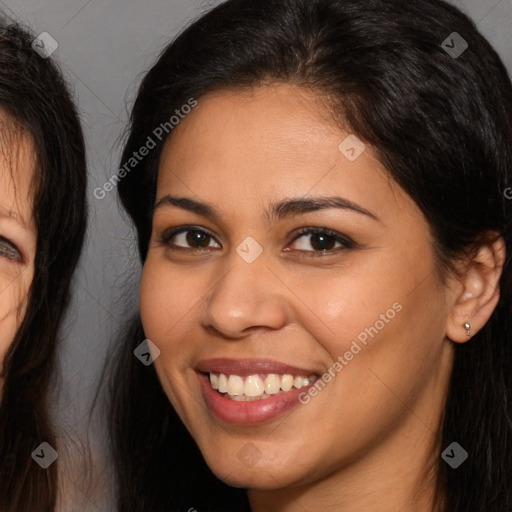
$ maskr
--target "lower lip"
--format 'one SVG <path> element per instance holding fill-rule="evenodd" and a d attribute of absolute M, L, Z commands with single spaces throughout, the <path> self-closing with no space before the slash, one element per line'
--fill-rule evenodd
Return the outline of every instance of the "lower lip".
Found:
<path fill-rule="evenodd" d="M 253 425 L 262 423 L 277 418 L 295 406 L 300 403 L 298 397 L 302 392 L 306 392 L 314 383 L 306 387 L 283 393 L 272 395 L 269 398 L 251 401 L 237 401 L 226 398 L 217 391 L 212 388 L 208 375 L 198 373 L 199 379 L 203 388 L 203 393 L 207 404 L 211 412 L 219 419 L 225 422 L 242 425 Z"/>

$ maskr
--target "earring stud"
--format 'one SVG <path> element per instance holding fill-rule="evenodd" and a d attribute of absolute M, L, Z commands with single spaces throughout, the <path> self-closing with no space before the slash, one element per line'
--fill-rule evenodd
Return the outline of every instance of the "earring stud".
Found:
<path fill-rule="evenodd" d="M 470 336 L 471 325 L 467 322 L 464 325 L 465 330 L 466 328 L 466 335 L 469 336 Z"/>

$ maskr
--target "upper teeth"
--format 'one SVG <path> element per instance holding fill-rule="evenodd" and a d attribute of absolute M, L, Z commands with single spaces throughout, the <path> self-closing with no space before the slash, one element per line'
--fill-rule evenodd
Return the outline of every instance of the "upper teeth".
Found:
<path fill-rule="evenodd" d="M 237 396 L 256 397 L 263 397 L 277 393 L 280 391 L 289 392 L 294 386 L 297 390 L 308 385 L 317 378 L 313 375 L 309 377 L 299 376 L 294 377 L 293 375 L 289 374 L 280 375 L 276 374 L 269 374 L 263 377 L 258 374 L 250 375 L 244 378 L 237 375 L 230 375 L 210 373 L 210 380 L 212 387 L 222 393 L 226 393 L 231 397 Z"/>

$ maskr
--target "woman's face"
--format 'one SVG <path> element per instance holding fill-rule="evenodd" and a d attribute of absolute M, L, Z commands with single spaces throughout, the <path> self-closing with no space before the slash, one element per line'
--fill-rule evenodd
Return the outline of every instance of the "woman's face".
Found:
<path fill-rule="evenodd" d="M 231 484 L 256 489 L 274 489 L 310 483 L 347 471 L 371 471 L 362 461 L 387 460 L 379 469 L 403 474 L 424 467 L 433 433 L 440 420 L 454 351 L 445 336 L 450 300 L 447 289 L 441 284 L 427 223 L 417 206 L 389 177 L 369 146 L 364 149 L 331 121 L 314 93 L 282 83 L 243 92 L 223 92 L 207 95 L 176 128 L 163 153 L 159 172 L 152 238 L 141 281 L 140 300 L 145 335 L 161 350 L 154 364 L 164 390 L 198 444 L 209 466 L 218 476 Z"/>
<path fill-rule="evenodd" d="M 33 203 L 31 186 L 35 165 L 34 150 L 29 138 L 17 132 L 13 133 L 13 129 L 2 124 L 0 138 L 0 210 L 0 364 L 4 359 L 5 355 L 23 319 L 28 301 L 30 287 L 34 274 L 34 261 L 36 248 L 37 232 L 33 212 Z"/>

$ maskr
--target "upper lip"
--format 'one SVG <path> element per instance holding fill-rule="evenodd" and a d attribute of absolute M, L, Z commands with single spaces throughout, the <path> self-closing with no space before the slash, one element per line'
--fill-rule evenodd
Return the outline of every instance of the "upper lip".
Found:
<path fill-rule="evenodd" d="M 199 371 L 205 373 L 215 373 L 232 374 L 242 376 L 247 376 L 257 374 L 291 374 L 297 376 L 308 376 L 317 374 L 316 370 L 301 368 L 273 360 L 260 358 L 256 359 L 239 359 L 216 358 L 200 361 L 196 368 Z"/>

